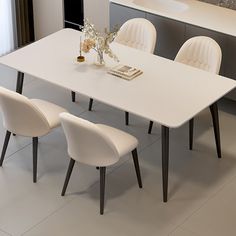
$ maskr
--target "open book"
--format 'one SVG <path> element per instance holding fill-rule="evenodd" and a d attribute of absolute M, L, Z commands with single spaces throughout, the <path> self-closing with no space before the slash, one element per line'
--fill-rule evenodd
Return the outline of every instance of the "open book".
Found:
<path fill-rule="evenodd" d="M 112 68 L 108 71 L 108 73 L 122 78 L 127 80 L 131 80 L 140 75 L 143 73 L 142 71 L 136 68 L 130 66 L 124 65 L 120 65 L 116 66 Z"/>

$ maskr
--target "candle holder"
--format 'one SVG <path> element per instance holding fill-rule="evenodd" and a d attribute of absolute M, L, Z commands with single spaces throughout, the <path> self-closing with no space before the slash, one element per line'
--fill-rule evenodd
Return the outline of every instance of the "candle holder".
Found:
<path fill-rule="evenodd" d="M 82 41 L 80 36 L 80 54 L 77 58 L 77 62 L 84 62 L 85 61 L 85 57 L 83 56 L 82 55 Z"/>

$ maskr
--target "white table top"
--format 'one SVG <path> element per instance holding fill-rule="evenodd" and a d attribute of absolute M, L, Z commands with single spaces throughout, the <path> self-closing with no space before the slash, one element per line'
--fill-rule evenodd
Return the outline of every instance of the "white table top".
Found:
<path fill-rule="evenodd" d="M 106 58 L 107 67 L 98 67 L 93 64 L 93 54 L 86 54 L 86 62 L 77 64 L 76 59 L 78 55 L 79 43 L 81 32 L 70 29 L 64 29 L 58 32 L 40 40 L 32 44 L 0 58 L 0 63 L 54 84 L 80 93 L 102 102 L 121 109 L 130 112 L 171 128 L 180 126 L 227 93 L 236 87 L 236 81 L 203 71 L 160 57 L 133 49 L 113 42 L 112 47 L 122 64 L 131 65 L 143 70 L 143 74 L 131 81 L 127 81 L 117 77 L 107 74 L 108 66 L 114 66 L 114 62 L 110 58 Z"/>
<path fill-rule="evenodd" d="M 195 0 L 109 0 L 111 2 L 129 7 L 143 11 L 158 15 L 197 26 L 219 32 L 230 35 L 236 37 L 236 28 L 235 24 L 236 20 L 236 11 L 229 9 L 206 3 Z M 178 11 L 178 2 L 180 6 L 186 6 L 186 9 Z M 163 2 L 165 3 L 163 6 Z"/>

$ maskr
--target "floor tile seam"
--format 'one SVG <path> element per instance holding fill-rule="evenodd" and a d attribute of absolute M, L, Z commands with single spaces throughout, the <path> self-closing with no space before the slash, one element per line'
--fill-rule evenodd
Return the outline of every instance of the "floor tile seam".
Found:
<path fill-rule="evenodd" d="M 23 88 L 23 90 L 25 86 L 26 87 L 31 84 L 37 82 L 38 82 L 38 80 L 34 78 L 30 78 L 30 80 L 28 81 L 24 81 Z"/>
<path fill-rule="evenodd" d="M 15 151 L 11 154 L 9 156 L 7 155 L 5 156 L 8 158 L 4 159 L 4 162 L 7 162 L 8 160 L 14 158 L 12 156 L 16 154 L 17 152 L 21 151 L 27 147 L 31 145 L 31 142 L 27 144 L 22 147 L 16 151 Z"/>
<path fill-rule="evenodd" d="M 0 234 L 1 232 L 7 235 L 8 236 L 13 236 L 13 235 L 6 231 L 0 228 Z"/>
<path fill-rule="evenodd" d="M 162 140 L 162 138 L 161 134 L 157 134 L 157 138 L 152 142 L 141 149 L 140 149 L 139 153 L 142 153 L 143 151 L 151 146 L 156 143 Z M 171 134 L 173 131 L 174 130 L 170 130 Z"/>
<path fill-rule="evenodd" d="M 201 204 L 187 216 L 185 218 L 181 223 L 176 226 L 176 228 L 181 227 L 192 232 L 192 231 L 187 228 L 183 226 L 186 222 L 189 219 L 196 214 L 211 200 L 217 195 L 226 187 L 228 187 L 225 185 L 229 185 L 234 179 L 235 177 L 236 179 L 236 175 L 233 175 L 229 180 L 222 184 L 218 190 L 213 193 L 202 202 L 202 204 Z M 192 233 L 196 234 L 195 232 Z"/>
<path fill-rule="evenodd" d="M 44 222 L 52 216 L 56 214 L 59 211 L 75 200 L 76 196 L 72 196 L 71 199 L 67 201 L 62 205 L 58 208 L 53 211 L 38 222 L 32 226 L 27 229 L 27 230 L 20 234 L 20 236 L 22 236 L 29 232 Z"/>
<path fill-rule="evenodd" d="M 194 232 L 193 231 L 181 226 L 181 229 L 185 231 L 189 232 L 195 236 L 203 236 L 199 234 L 198 233 Z"/>
<path fill-rule="evenodd" d="M 168 236 L 172 236 L 174 232 L 178 230 L 179 229 L 180 229 L 187 232 L 188 234 L 188 232 L 194 235 L 195 236 L 202 236 L 197 233 L 185 228 L 186 227 L 178 226 L 168 234 Z"/>

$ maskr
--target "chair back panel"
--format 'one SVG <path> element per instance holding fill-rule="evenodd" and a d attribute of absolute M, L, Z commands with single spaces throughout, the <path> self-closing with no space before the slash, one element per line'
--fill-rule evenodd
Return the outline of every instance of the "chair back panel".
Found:
<path fill-rule="evenodd" d="M 186 41 L 180 49 L 175 59 L 175 61 L 177 61 L 197 68 L 210 72 L 218 74 L 220 70 L 221 62 L 222 58 L 222 54 L 220 46 L 218 45 L 216 41 L 208 37 L 202 36 L 198 36 L 190 39 Z"/>
<path fill-rule="evenodd" d="M 151 22 L 146 19 L 142 18 L 135 18 L 125 22 L 121 27 L 119 31 L 117 36 L 114 41 L 122 44 L 127 46 L 142 50 L 148 52 L 153 53 L 155 48 L 156 40 L 156 30 L 154 26 Z"/>
<path fill-rule="evenodd" d="M 46 119 L 40 110 L 32 104 L 28 98 L 22 95 L 7 89 L 0 87 L 0 104 L 3 117 L 3 123 L 5 128 L 11 132 L 20 135 L 32 137 L 36 137 L 44 135 L 50 131 L 49 125 Z"/>
<path fill-rule="evenodd" d="M 72 115 L 68 113 L 61 113 L 60 117 L 63 129 L 67 140 L 68 148 L 68 153 L 70 157 L 79 162 L 90 165 L 97 166 L 102 166 L 100 167 L 107 166 L 113 164 L 119 160 L 119 156 L 116 148 L 112 141 L 108 138 L 96 124 L 90 122 Z"/>

